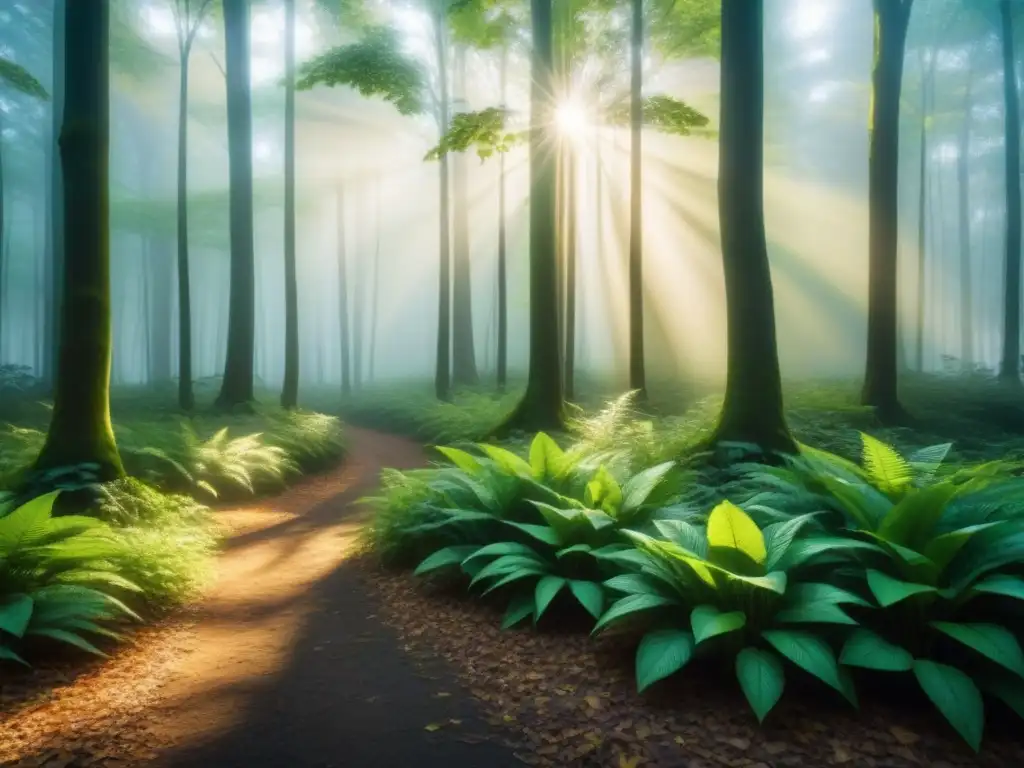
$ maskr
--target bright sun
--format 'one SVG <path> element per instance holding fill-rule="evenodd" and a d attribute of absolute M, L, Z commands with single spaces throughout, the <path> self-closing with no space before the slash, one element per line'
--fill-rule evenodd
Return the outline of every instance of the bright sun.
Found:
<path fill-rule="evenodd" d="M 563 134 L 569 137 L 578 137 L 583 134 L 587 126 L 586 116 L 580 105 L 572 101 L 562 102 L 557 108 L 556 113 L 556 121 L 559 131 Z"/>

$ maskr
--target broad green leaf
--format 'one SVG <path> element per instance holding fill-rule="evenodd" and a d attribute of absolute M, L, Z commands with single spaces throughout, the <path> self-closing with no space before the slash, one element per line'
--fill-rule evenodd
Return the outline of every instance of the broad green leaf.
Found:
<path fill-rule="evenodd" d="M 653 594 L 636 594 L 626 596 L 614 602 L 598 621 L 592 631 L 595 633 L 604 627 L 627 616 L 644 611 L 668 606 L 676 605 L 676 601 L 665 596 Z"/>
<path fill-rule="evenodd" d="M 913 671 L 921 687 L 929 698 L 971 747 L 977 752 L 980 748 L 984 724 L 984 710 L 981 694 L 973 682 L 966 674 L 955 668 L 928 660 L 914 660 Z"/>
<path fill-rule="evenodd" d="M 784 607 L 776 616 L 777 621 L 785 623 L 829 623 L 853 625 L 858 623 L 842 610 L 841 605 L 852 604 L 869 607 L 869 603 L 853 593 L 827 584 L 806 583 L 794 585 L 785 594 L 786 599 Z"/>
<path fill-rule="evenodd" d="M 57 628 L 41 628 L 37 629 L 31 629 L 26 633 L 30 635 L 47 637 L 74 646 L 91 654 L 103 657 L 108 656 L 105 653 L 76 633 Z"/>
<path fill-rule="evenodd" d="M 474 551 L 462 561 L 463 565 L 471 561 L 482 557 L 491 556 L 516 555 L 531 556 L 535 556 L 534 551 L 527 545 L 517 542 L 505 542 L 495 542 L 479 548 L 473 547 Z"/>
<path fill-rule="evenodd" d="M 534 616 L 535 622 L 539 620 L 557 594 L 567 583 L 567 579 L 557 576 L 549 575 L 541 578 L 537 583 L 535 587 L 535 607 Z"/>
<path fill-rule="evenodd" d="M 742 649 L 736 659 L 736 672 L 739 683 L 759 722 L 761 723 L 782 696 L 785 680 L 783 667 L 778 658 L 770 652 L 752 647 Z"/>
<path fill-rule="evenodd" d="M 505 520 L 507 524 L 516 528 L 531 536 L 541 542 L 557 548 L 562 543 L 556 531 L 548 526 L 521 523 Z"/>
<path fill-rule="evenodd" d="M 569 587 L 576 600 L 596 619 L 600 618 L 604 607 L 604 592 L 600 584 L 590 581 L 571 579 L 569 583 Z"/>
<path fill-rule="evenodd" d="M 478 581 L 497 576 L 501 576 L 524 567 L 542 567 L 542 561 L 534 555 L 530 556 L 518 555 L 504 555 L 494 560 L 478 572 L 470 582 L 470 587 L 474 586 Z"/>
<path fill-rule="evenodd" d="M 1024 579 L 1016 576 L 1001 574 L 997 574 L 986 579 L 973 586 L 974 591 L 1014 598 L 1020 600 L 1024 600 Z"/>
<path fill-rule="evenodd" d="M 744 627 L 746 623 L 746 615 L 741 611 L 721 612 L 715 607 L 706 605 L 695 607 L 691 613 L 691 625 L 695 642 L 699 644 L 713 637 L 735 631 Z"/>
<path fill-rule="evenodd" d="M 628 594 L 635 594 L 656 593 L 660 591 L 661 586 L 646 575 L 640 574 L 621 574 L 605 581 L 603 586 L 607 589 Z"/>
<path fill-rule="evenodd" d="M 880 636 L 866 629 L 857 629 L 849 637 L 843 647 L 839 660 L 841 664 L 885 671 L 908 671 L 912 669 L 914 660 L 912 655 L 901 647 L 890 643 Z"/>
<path fill-rule="evenodd" d="M 636 510 L 645 504 L 653 491 L 659 486 L 666 476 L 675 467 L 675 462 L 670 461 L 646 469 L 628 479 L 622 487 L 622 510 L 627 513 Z"/>
<path fill-rule="evenodd" d="M 1014 635 L 1007 629 L 999 625 L 982 623 L 960 623 L 933 621 L 929 624 L 941 632 L 1021 676 L 1024 677 L 1024 653 Z"/>
<path fill-rule="evenodd" d="M 526 618 L 533 615 L 534 609 L 534 598 L 532 594 L 528 593 L 521 593 L 512 598 L 506 611 L 501 627 L 503 629 L 507 629 L 519 623 Z"/>
<path fill-rule="evenodd" d="M 1003 524 L 998 521 L 969 526 L 937 536 L 930 541 L 923 549 L 923 554 L 938 566 L 940 570 L 945 569 L 961 550 L 976 533 Z"/>
<path fill-rule="evenodd" d="M 27 666 L 31 666 L 12 650 L 2 643 L 0 643 L 0 660 L 6 660 L 15 662 Z"/>
<path fill-rule="evenodd" d="M 556 557 L 560 559 L 564 557 L 576 554 L 580 554 L 593 555 L 593 549 L 590 545 L 584 544 L 576 544 L 571 546 L 561 549 L 556 552 Z"/>
<path fill-rule="evenodd" d="M 707 541 L 704 531 L 692 524 L 683 520 L 665 519 L 658 519 L 653 521 L 655 527 L 664 538 L 676 544 L 696 556 L 705 558 L 707 551 Z"/>
<path fill-rule="evenodd" d="M 457 467 L 468 474 L 476 476 L 481 473 L 482 467 L 480 460 L 466 451 L 452 447 L 442 446 L 437 446 L 436 450 L 443 455 Z"/>
<path fill-rule="evenodd" d="M 880 536 L 894 543 L 919 551 L 923 549 L 931 539 L 936 526 L 941 518 L 948 503 L 956 493 L 957 487 L 949 482 L 942 482 L 925 488 L 912 490 L 895 505 L 882 521 L 877 531 Z"/>
<path fill-rule="evenodd" d="M 763 531 L 766 550 L 766 559 L 765 566 L 766 570 L 772 570 L 780 561 L 790 547 L 802 527 L 812 521 L 819 513 L 812 513 L 796 516 L 791 519 L 769 525 Z"/>
<path fill-rule="evenodd" d="M 616 512 L 622 504 L 622 492 L 618 484 L 605 467 L 601 466 L 586 486 L 584 503 L 591 507 L 598 507 L 610 513 Z"/>
<path fill-rule="evenodd" d="M 22 637 L 28 627 L 32 614 L 34 603 L 32 597 L 26 594 L 15 594 L 8 597 L 5 602 L 0 603 L 0 630 L 7 632 L 17 637 Z"/>
<path fill-rule="evenodd" d="M 926 478 L 932 476 L 939 468 L 951 449 L 953 444 L 948 442 L 922 448 L 908 455 L 906 459 L 913 469 Z"/>
<path fill-rule="evenodd" d="M 444 568 L 461 565 L 464 560 L 479 549 L 474 546 L 454 546 L 444 548 L 435 552 L 423 560 L 414 571 L 415 577 Z"/>
<path fill-rule="evenodd" d="M 937 593 L 936 588 L 928 585 L 902 581 L 894 578 L 874 569 L 867 569 L 867 584 L 881 607 L 888 607 L 915 595 L 927 593 Z"/>
<path fill-rule="evenodd" d="M 812 538 L 798 539 L 792 543 L 776 566 L 781 570 L 790 570 L 796 567 L 818 561 L 831 560 L 851 560 L 855 553 L 882 555 L 886 554 L 877 544 L 839 536 L 817 536 Z"/>
<path fill-rule="evenodd" d="M 865 433 L 861 433 L 862 447 L 862 462 L 872 482 L 882 491 L 890 494 L 903 492 L 911 483 L 913 479 L 913 473 L 910 464 L 894 449 L 890 446 Z"/>
<path fill-rule="evenodd" d="M 1024 720 L 1024 681 L 1003 674 L 995 675 L 985 675 L 978 681 L 983 691 L 987 692 L 999 699 L 1009 707 L 1020 717 Z"/>
<path fill-rule="evenodd" d="M 492 444 L 482 443 L 477 446 L 501 469 L 508 474 L 520 476 L 526 478 L 532 478 L 532 467 L 528 462 L 509 450 Z"/>
<path fill-rule="evenodd" d="M 542 480 L 546 478 L 556 478 L 562 473 L 564 465 L 564 452 L 550 436 L 543 432 L 538 432 L 531 443 L 529 454 L 529 461 L 534 479 Z"/>
<path fill-rule="evenodd" d="M 687 631 L 675 629 L 665 629 L 648 632 L 640 642 L 636 655 L 636 672 L 637 690 L 641 692 L 656 682 L 683 668 L 692 656 L 694 648 L 694 637 Z"/>
<path fill-rule="evenodd" d="M 735 549 L 742 552 L 759 565 L 763 565 L 767 556 L 763 534 L 751 518 L 737 506 L 727 501 L 723 501 L 710 513 L 707 524 L 707 537 L 709 546 Z"/>
<path fill-rule="evenodd" d="M 503 572 L 499 579 L 486 588 L 481 594 L 486 595 L 509 584 L 529 578 L 541 577 L 547 574 L 547 570 L 543 567 L 539 565 L 528 565 L 519 567 Z"/>
<path fill-rule="evenodd" d="M 778 652 L 803 669 L 837 690 L 843 693 L 843 686 L 838 673 L 838 666 L 832 650 L 824 640 L 807 632 L 792 630 L 766 630 L 761 634 Z"/>
<path fill-rule="evenodd" d="M 839 605 L 831 603 L 806 603 L 780 610 L 776 615 L 776 622 L 787 624 L 822 623 L 856 625 L 856 621 L 843 611 Z"/>

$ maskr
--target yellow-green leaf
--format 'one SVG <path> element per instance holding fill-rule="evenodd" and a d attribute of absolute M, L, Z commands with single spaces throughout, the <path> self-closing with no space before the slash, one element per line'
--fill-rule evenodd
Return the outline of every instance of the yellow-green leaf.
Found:
<path fill-rule="evenodd" d="M 735 549 L 742 552 L 759 564 L 764 564 L 767 554 L 763 534 L 754 521 L 740 508 L 728 501 L 723 501 L 710 514 L 707 525 L 707 537 L 709 546 Z"/>

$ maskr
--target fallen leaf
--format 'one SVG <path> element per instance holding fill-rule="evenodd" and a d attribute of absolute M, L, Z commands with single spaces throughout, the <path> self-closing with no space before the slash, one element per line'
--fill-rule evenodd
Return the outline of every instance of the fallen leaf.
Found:
<path fill-rule="evenodd" d="M 642 757 L 637 755 L 627 757 L 626 755 L 620 753 L 618 764 L 619 768 L 637 768 Z"/>
<path fill-rule="evenodd" d="M 589 695 L 583 698 L 589 706 L 594 709 L 600 709 L 602 705 L 602 700 L 598 697 L 593 695 Z"/>
<path fill-rule="evenodd" d="M 834 745 L 833 762 L 837 764 L 843 764 L 853 759 L 853 755 L 844 747 L 840 745 Z"/>
<path fill-rule="evenodd" d="M 432 723 L 425 726 L 424 729 L 429 732 L 433 732 L 439 730 L 443 725 L 436 723 Z"/>
<path fill-rule="evenodd" d="M 917 742 L 920 738 L 917 734 L 910 730 L 897 725 L 892 725 L 889 730 L 899 743 L 905 746 L 911 745 Z"/>

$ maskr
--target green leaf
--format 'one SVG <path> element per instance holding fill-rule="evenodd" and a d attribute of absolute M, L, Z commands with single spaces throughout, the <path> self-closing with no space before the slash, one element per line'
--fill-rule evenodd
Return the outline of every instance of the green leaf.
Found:
<path fill-rule="evenodd" d="M 969 526 L 940 535 L 930 541 L 923 549 L 923 553 L 926 557 L 937 565 L 940 571 L 946 568 L 976 533 L 1002 524 L 1002 521 L 998 521 Z"/>
<path fill-rule="evenodd" d="M 441 446 L 437 446 L 436 450 L 450 460 L 455 466 L 468 474 L 475 476 L 479 475 L 482 471 L 482 464 L 478 458 L 463 450 L 452 447 Z"/>
<path fill-rule="evenodd" d="M 506 572 L 496 581 L 484 590 L 481 594 L 486 595 L 494 591 L 514 582 L 533 577 L 538 577 L 546 575 L 546 570 L 538 564 L 534 566 L 524 566 L 513 569 Z"/>
<path fill-rule="evenodd" d="M 22 637 L 28 627 L 32 614 L 34 603 L 32 597 L 26 594 L 15 594 L 7 597 L 4 602 L 0 604 L 0 630 L 7 632 L 17 637 Z"/>
<path fill-rule="evenodd" d="M 507 524 L 516 528 L 531 536 L 541 542 L 554 547 L 558 546 L 562 543 L 557 532 L 550 527 L 541 525 L 520 523 L 506 520 Z"/>
<path fill-rule="evenodd" d="M 584 501 L 589 507 L 598 507 L 610 513 L 617 511 L 622 502 L 623 494 L 618 484 L 605 467 L 601 466 L 587 484 Z"/>
<path fill-rule="evenodd" d="M 939 631 L 1014 672 L 1019 676 L 1024 677 L 1024 653 L 1015 637 L 1010 631 L 999 625 L 982 623 L 958 623 L 938 621 L 933 621 L 929 624 Z"/>
<path fill-rule="evenodd" d="M 528 593 L 520 593 L 512 598 L 506 611 L 501 627 L 503 629 L 507 629 L 519 623 L 526 618 L 532 615 L 534 611 L 534 599 L 532 594 Z"/>
<path fill-rule="evenodd" d="M 660 485 L 667 475 L 675 467 L 675 462 L 669 461 L 646 469 L 628 479 L 622 487 L 622 510 L 627 513 L 636 510 L 645 504 L 653 491 Z"/>
<path fill-rule="evenodd" d="M 577 544 L 558 550 L 555 554 L 556 557 L 560 559 L 567 556 L 577 554 L 593 555 L 593 549 L 590 545 L 584 544 Z"/>
<path fill-rule="evenodd" d="M 833 652 L 825 641 L 809 633 L 795 630 L 766 630 L 761 634 L 778 652 L 803 669 L 837 690 L 844 693 L 843 686 L 838 673 L 838 666 Z"/>
<path fill-rule="evenodd" d="M 759 722 L 763 722 L 766 716 L 780 699 L 783 692 L 785 679 L 783 667 L 777 657 L 765 650 L 749 647 L 740 651 L 736 659 L 736 672 L 739 683 Z"/>
<path fill-rule="evenodd" d="M 638 594 L 626 596 L 613 603 L 598 621 L 592 631 L 595 633 L 606 626 L 627 616 L 644 611 L 674 605 L 676 601 L 665 596 L 653 594 Z"/>
<path fill-rule="evenodd" d="M 1024 580 L 1016 576 L 1000 574 L 989 577 L 973 586 L 973 591 L 1009 597 L 1020 600 L 1024 600 Z"/>
<path fill-rule="evenodd" d="M 949 482 L 942 482 L 925 488 L 912 490 L 891 509 L 879 525 L 877 532 L 881 537 L 894 543 L 919 551 L 923 549 L 931 539 L 935 528 L 945 511 L 947 504 L 957 492 L 957 487 Z"/>
<path fill-rule="evenodd" d="M 19 663 L 25 666 L 31 666 L 12 650 L 2 643 L 0 643 L 0 660 L 7 660 Z"/>
<path fill-rule="evenodd" d="M 475 546 L 454 546 L 444 548 L 435 552 L 423 560 L 414 571 L 414 576 L 420 576 L 444 568 L 452 566 L 460 566 L 464 560 L 479 549 Z"/>
<path fill-rule="evenodd" d="M 660 585 L 648 576 L 643 574 L 621 574 L 605 581 L 603 586 L 607 589 L 628 594 L 658 593 L 661 589 Z"/>
<path fill-rule="evenodd" d="M 857 623 L 839 607 L 844 604 L 851 604 L 869 607 L 869 603 L 853 593 L 828 584 L 805 583 L 793 586 L 786 594 L 785 607 L 775 616 L 778 621 L 786 623 L 831 623 L 852 625 Z"/>
<path fill-rule="evenodd" d="M 723 501 L 710 513 L 707 524 L 707 537 L 709 546 L 735 549 L 742 552 L 759 565 L 764 565 L 767 556 L 764 539 L 761 531 L 750 517 L 731 502 Z"/>
<path fill-rule="evenodd" d="M 1009 707 L 1020 717 L 1024 720 L 1024 681 L 1000 674 L 1001 675 L 987 675 L 978 681 L 983 691 L 987 692 L 999 699 Z"/>
<path fill-rule="evenodd" d="M 873 569 L 867 569 L 867 584 L 881 607 L 888 607 L 915 595 L 927 593 L 937 593 L 936 588 L 928 585 L 912 583 L 899 580 Z"/>
<path fill-rule="evenodd" d="M 904 649 L 887 641 L 878 635 L 866 629 L 857 629 L 849 637 L 843 647 L 839 660 L 841 664 L 885 671 L 908 671 L 912 669 L 914 660 L 912 655 Z"/>
<path fill-rule="evenodd" d="M 683 668 L 692 656 L 694 648 L 694 637 L 688 632 L 676 629 L 666 629 L 649 632 L 643 637 L 636 653 L 636 672 L 637 690 L 641 692 L 657 681 L 665 678 Z"/>
<path fill-rule="evenodd" d="M 744 627 L 746 623 L 746 615 L 741 611 L 723 613 L 713 606 L 704 605 L 694 608 L 691 614 L 691 625 L 695 642 L 699 644 L 713 637 L 738 630 Z"/>
<path fill-rule="evenodd" d="M 788 550 L 802 527 L 811 521 L 819 513 L 811 513 L 794 517 L 788 520 L 766 526 L 763 532 L 767 554 L 765 565 L 766 570 L 771 570 L 776 567 Z"/>
<path fill-rule="evenodd" d="M 879 489 L 888 494 L 899 493 L 909 487 L 913 479 L 912 467 L 895 449 L 865 433 L 861 433 L 862 447 L 862 462 L 871 480 Z"/>
<path fill-rule="evenodd" d="M 532 479 L 532 468 L 530 464 L 514 453 L 497 445 L 487 444 L 479 444 L 479 448 L 505 473 Z"/>
<path fill-rule="evenodd" d="M 38 80 L 24 68 L 3 56 L 0 56 L 0 84 L 5 84 L 24 94 L 46 101 L 50 99 L 48 93 Z"/>
<path fill-rule="evenodd" d="M 39 629 L 30 629 L 27 634 L 30 635 L 48 637 L 70 645 L 74 646 L 91 654 L 106 658 L 106 654 L 90 643 L 76 633 L 57 628 L 41 628 Z"/>
<path fill-rule="evenodd" d="M 604 591 L 600 584 L 590 581 L 573 579 L 569 581 L 570 590 L 580 604 L 596 619 L 600 618 L 604 607 Z"/>
<path fill-rule="evenodd" d="M 470 583 L 470 587 L 485 579 L 497 576 L 501 576 L 521 568 L 543 568 L 543 562 L 535 556 L 512 555 L 500 556 L 488 564 L 475 575 Z"/>
<path fill-rule="evenodd" d="M 984 724 L 984 710 L 982 698 L 978 689 L 969 677 L 958 669 L 932 661 L 919 659 L 914 661 L 913 671 L 923 691 L 970 746 L 977 752 L 980 748 Z"/>
<path fill-rule="evenodd" d="M 531 443 L 529 454 L 529 461 L 534 479 L 542 480 L 546 478 L 556 478 L 562 473 L 564 465 L 564 452 L 550 436 L 543 432 L 538 432 Z"/>
<path fill-rule="evenodd" d="M 535 605 L 534 618 L 538 622 L 542 615 L 558 593 L 567 583 L 567 579 L 557 576 L 549 575 L 541 578 L 537 583 L 535 587 Z"/>

